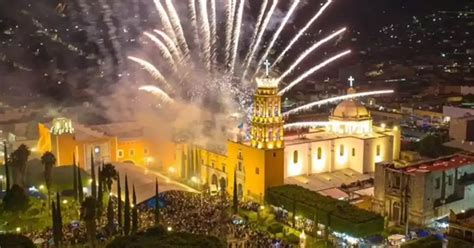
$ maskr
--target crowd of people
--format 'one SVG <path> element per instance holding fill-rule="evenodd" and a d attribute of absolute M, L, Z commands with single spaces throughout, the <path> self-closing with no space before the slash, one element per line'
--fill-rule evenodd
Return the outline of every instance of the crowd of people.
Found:
<path fill-rule="evenodd" d="M 231 203 L 228 197 L 214 196 L 209 196 L 179 191 L 171 191 L 160 194 L 160 200 L 163 206 L 160 210 L 160 223 L 170 231 L 188 232 L 193 234 L 208 235 L 218 237 L 225 241 L 230 240 L 237 240 L 244 243 L 246 247 L 278 247 L 285 248 L 290 246 L 262 231 L 257 231 L 257 227 L 244 222 L 237 223 L 233 221 L 233 217 L 231 213 Z M 70 223 L 64 223 L 63 228 L 63 239 L 62 243 L 66 245 L 83 244 L 87 242 L 86 229 L 83 222 L 77 221 Z M 145 230 L 155 225 L 155 210 L 147 206 L 147 204 L 138 205 L 139 217 L 139 231 Z M 53 245 L 53 231 L 49 228 L 41 231 L 25 233 L 33 242 L 44 247 L 49 247 Z M 97 242 L 104 242 L 113 237 L 117 233 L 111 233 L 104 213 L 101 218 L 97 221 Z M 258 211 L 259 205 L 254 203 L 243 203 L 240 207 L 251 210 Z"/>

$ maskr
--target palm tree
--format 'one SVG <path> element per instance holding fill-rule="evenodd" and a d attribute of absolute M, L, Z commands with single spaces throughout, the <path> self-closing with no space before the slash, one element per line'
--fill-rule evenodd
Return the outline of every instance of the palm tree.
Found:
<path fill-rule="evenodd" d="M 25 189 L 26 166 L 27 168 L 26 163 L 30 154 L 29 148 L 26 145 L 22 144 L 11 154 L 11 164 L 15 171 L 14 180 L 14 184 L 16 184 Z"/>
<path fill-rule="evenodd" d="M 50 203 L 51 194 L 52 174 L 52 169 L 54 165 L 55 163 L 56 165 L 56 159 L 53 153 L 49 152 L 45 152 L 42 156 L 41 158 L 41 162 L 44 166 L 44 178 L 48 193 L 48 206 Z"/>
<path fill-rule="evenodd" d="M 109 192 L 111 192 L 111 188 L 114 180 L 117 180 L 118 177 L 118 173 L 114 166 L 110 163 L 108 163 L 104 165 L 102 169 L 102 176 L 108 191 Z"/>
<path fill-rule="evenodd" d="M 85 224 L 87 237 L 91 247 L 95 247 L 96 235 L 96 201 L 94 197 L 90 196 L 88 196 L 84 201 L 81 206 L 81 218 L 84 222 Z"/>

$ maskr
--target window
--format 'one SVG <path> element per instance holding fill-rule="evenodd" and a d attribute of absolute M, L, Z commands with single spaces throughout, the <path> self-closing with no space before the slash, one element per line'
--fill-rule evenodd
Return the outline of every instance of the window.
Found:
<path fill-rule="evenodd" d="M 211 167 L 214 168 L 215 166 L 214 162 L 211 162 Z"/>
<path fill-rule="evenodd" d="M 317 159 L 320 160 L 322 159 L 322 148 L 320 147 L 318 147 L 317 152 Z"/>
<path fill-rule="evenodd" d="M 242 171 L 242 162 L 239 161 L 238 164 L 238 170 L 241 171 Z"/>
<path fill-rule="evenodd" d="M 273 152 L 273 157 L 276 157 L 276 152 Z"/>
<path fill-rule="evenodd" d="M 352 156 L 354 157 L 356 153 L 356 152 L 355 148 L 352 148 Z"/>
<path fill-rule="evenodd" d="M 149 154 L 149 152 L 148 148 L 144 148 L 144 154 L 147 155 Z"/>
<path fill-rule="evenodd" d="M 226 172 L 226 165 L 224 164 L 222 164 L 222 171 L 225 172 Z"/>
<path fill-rule="evenodd" d="M 296 149 L 293 154 L 293 161 L 294 163 L 298 163 L 298 152 Z"/>
<path fill-rule="evenodd" d="M 256 170 L 256 174 L 259 175 L 259 168 L 257 166 Z"/>
<path fill-rule="evenodd" d="M 380 145 L 377 145 L 376 148 L 376 156 L 380 156 Z"/>
<path fill-rule="evenodd" d="M 136 155 L 135 154 L 135 153 L 134 149 L 130 149 L 129 151 L 129 155 L 132 156 Z"/>
<path fill-rule="evenodd" d="M 448 178 L 448 184 L 451 186 L 453 183 L 453 175 L 449 175 Z"/>
<path fill-rule="evenodd" d="M 340 156 L 344 156 L 344 145 L 341 144 L 340 147 L 339 151 L 340 149 Z"/>
<path fill-rule="evenodd" d="M 440 188 L 440 178 L 437 178 L 436 180 L 436 184 L 435 188 L 438 189 Z"/>
<path fill-rule="evenodd" d="M 401 184 L 401 177 L 399 175 L 395 175 L 395 186 L 394 184 L 395 188 L 400 188 Z"/>
<path fill-rule="evenodd" d="M 124 150 L 119 150 L 117 151 L 117 155 L 119 158 L 123 158 L 123 154 L 124 156 L 123 151 Z"/>

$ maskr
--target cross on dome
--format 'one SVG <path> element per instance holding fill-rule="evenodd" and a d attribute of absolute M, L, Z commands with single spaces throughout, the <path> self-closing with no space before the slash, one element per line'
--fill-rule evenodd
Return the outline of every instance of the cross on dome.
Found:
<path fill-rule="evenodd" d="M 350 85 L 351 89 L 353 86 L 353 84 L 355 80 L 353 76 L 352 75 L 348 78 Z"/>

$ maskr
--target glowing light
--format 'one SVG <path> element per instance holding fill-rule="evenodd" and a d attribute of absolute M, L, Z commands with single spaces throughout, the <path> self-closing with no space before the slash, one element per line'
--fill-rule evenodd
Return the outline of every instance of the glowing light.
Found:
<path fill-rule="evenodd" d="M 40 186 L 39 184 L 39 189 L 42 190 L 46 187 L 42 184 Z"/>
<path fill-rule="evenodd" d="M 55 135 L 69 134 L 73 134 L 74 133 L 74 129 L 72 125 L 72 120 L 65 118 L 55 118 L 52 123 L 51 133 Z"/>
<path fill-rule="evenodd" d="M 244 6 L 245 0 L 240 0 L 239 2 L 236 22 L 234 26 L 234 32 L 232 42 L 232 48 L 230 66 L 230 73 L 234 73 L 235 64 L 238 54 L 238 50 L 242 23 Z M 236 1 L 238 0 L 233 0 Z"/>
<path fill-rule="evenodd" d="M 335 97 L 314 102 L 301 106 L 283 113 L 283 116 L 285 116 L 311 110 L 312 108 L 316 106 L 320 106 L 326 104 L 339 101 L 353 98 L 362 97 L 373 95 L 390 94 L 394 92 L 393 90 L 382 90 L 380 91 L 362 92 L 360 93 L 350 94 L 342 96 Z"/>
<path fill-rule="evenodd" d="M 259 210 L 264 210 L 265 208 L 264 204 L 263 206 L 262 204 L 259 208 L 261 209 Z"/>
<path fill-rule="evenodd" d="M 18 233 L 21 232 L 21 227 L 17 227 L 16 229 L 16 233 L 17 231 Z"/>
<path fill-rule="evenodd" d="M 162 101 L 167 102 L 173 102 L 173 98 L 172 100 L 168 94 L 167 94 L 162 90 L 159 87 L 151 85 L 148 85 L 144 86 L 138 87 L 140 88 L 138 89 L 152 94 L 160 98 Z"/>
<path fill-rule="evenodd" d="M 295 62 L 280 76 L 279 81 L 281 81 L 287 76 L 308 56 L 318 48 L 327 42 L 346 31 L 346 28 L 343 28 L 323 39 L 316 43 L 301 54 Z"/>
<path fill-rule="evenodd" d="M 191 179 L 192 182 L 196 183 L 196 184 L 200 182 L 200 179 L 195 176 L 194 175 Z"/>
<path fill-rule="evenodd" d="M 168 172 L 171 173 L 175 173 L 175 168 L 173 167 L 169 167 Z"/>
<path fill-rule="evenodd" d="M 291 89 L 305 79 L 314 73 L 318 71 L 329 64 L 342 57 L 352 52 L 348 50 L 346 51 L 338 54 L 328 59 L 320 64 L 315 66 L 301 75 L 282 90 L 277 94 L 282 95 Z"/>
<path fill-rule="evenodd" d="M 167 229 L 168 232 L 171 232 L 173 230 L 171 226 L 168 226 Z"/>
<path fill-rule="evenodd" d="M 63 204 L 67 204 L 68 203 L 68 199 L 67 201 L 66 199 L 62 201 Z"/>
<path fill-rule="evenodd" d="M 292 123 L 284 125 L 284 129 L 286 130 L 290 130 L 308 128 L 315 128 L 326 127 L 331 123 L 327 122 L 299 122 L 297 123 Z"/>

